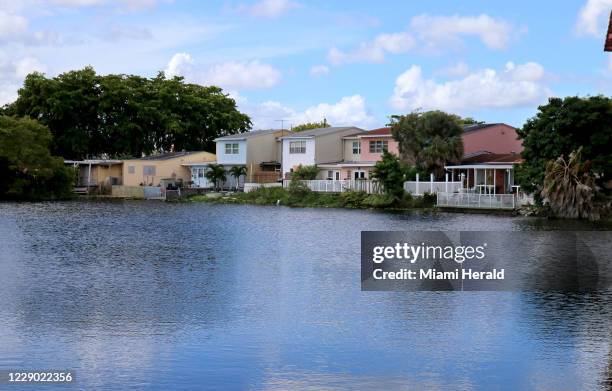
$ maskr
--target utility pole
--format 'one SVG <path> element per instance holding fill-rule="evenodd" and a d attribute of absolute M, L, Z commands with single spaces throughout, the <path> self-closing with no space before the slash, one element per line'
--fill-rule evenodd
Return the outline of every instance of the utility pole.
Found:
<path fill-rule="evenodd" d="M 284 122 L 287 120 L 281 119 L 279 120 L 275 120 L 275 122 L 280 122 L 281 124 L 281 130 L 284 130 Z"/>

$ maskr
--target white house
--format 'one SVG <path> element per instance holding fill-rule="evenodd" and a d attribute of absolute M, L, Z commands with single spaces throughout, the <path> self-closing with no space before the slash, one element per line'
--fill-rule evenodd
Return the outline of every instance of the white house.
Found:
<path fill-rule="evenodd" d="M 343 152 L 344 144 L 343 137 L 351 136 L 365 132 L 365 130 L 354 127 L 330 127 L 308 130 L 294 133 L 280 138 L 282 143 L 282 173 L 284 178 L 297 167 L 300 165 L 321 165 L 339 162 L 343 160 Z M 340 179 L 340 171 L 331 173 L 339 177 L 334 179 Z M 321 171 L 319 176 L 325 176 L 326 171 Z"/>

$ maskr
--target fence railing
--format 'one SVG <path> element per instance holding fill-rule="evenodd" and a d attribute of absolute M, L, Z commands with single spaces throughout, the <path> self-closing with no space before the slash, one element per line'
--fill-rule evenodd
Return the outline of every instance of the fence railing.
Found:
<path fill-rule="evenodd" d="M 302 180 L 301 182 L 307 186 L 311 191 L 318 192 L 324 192 L 339 193 L 347 191 L 363 191 L 369 194 L 378 194 L 382 192 L 382 189 L 377 181 L 367 180 Z M 289 180 L 283 180 L 283 187 L 288 188 L 291 181 Z"/>
<path fill-rule="evenodd" d="M 467 193 L 457 193 L 437 192 L 437 206 L 448 207 L 473 208 L 502 209 L 514 209 L 518 206 L 515 194 L 489 194 Z"/>
<path fill-rule="evenodd" d="M 459 191 L 462 187 L 462 182 L 458 181 L 453 182 L 439 181 L 406 181 L 403 186 L 405 191 L 413 195 L 421 195 L 425 193 L 429 193 L 433 194 L 441 192 L 450 193 Z"/>

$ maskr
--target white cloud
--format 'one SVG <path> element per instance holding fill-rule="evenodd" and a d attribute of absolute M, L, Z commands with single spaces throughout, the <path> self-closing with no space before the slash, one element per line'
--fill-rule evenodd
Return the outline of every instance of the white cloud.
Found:
<path fill-rule="evenodd" d="M 609 15 L 612 8 L 612 0 L 588 0 L 580 10 L 576 24 L 576 30 L 579 34 L 596 36 L 597 37 L 602 37 L 602 31 L 607 28 L 607 16 Z"/>
<path fill-rule="evenodd" d="M 437 72 L 438 74 L 448 76 L 464 76 L 468 74 L 469 72 L 469 67 L 465 62 L 461 61 L 451 66 L 441 69 Z"/>
<path fill-rule="evenodd" d="M 171 77 L 179 75 L 183 76 L 189 81 L 204 84 L 210 84 L 219 86 L 230 90 L 237 89 L 250 89 L 269 88 L 274 86 L 280 82 L 282 73 L 270 65 L 262 63 L 257 60 L 242 62 L 231 61 L 207 66 L 196 63 L 190 54 L 182 52 L 183 53 L 177 53 L 172 57 L 164 71 L 167 77 Z"/>
<path fill-rule="evenodd" d="M 409 51 L 415 44 L 414 38 L 409 33 L 403 32 L 398 33 L 384 34 L 378 35 L 371 41 L 361 43 L 357 49 L 349 52 L 344 52 L 334 47 L 328 53 L 328 60 L 334 65 L 340 65 L 344 63 L 363 62 L 380 62 L 384 61 L 386 53 L 399 54 Z"/>
<path fill-rule="evenodd" d="M 394 91 L 389 103 L 393 108 L 403 110 L 427 109 L 455 110 L 460 111 L 487 108 L 501 108 L 518 107 L 536 104 L 541 102 L 552 93 L 543 83 L 544 71 L 542 66 L 533 62 L 516 65 L 509 61 L 502 70 L 484 69 L 471 73 L 460 79 L 443 82 L 439 82 L 433 79 L 425 79 L 419 66 L 414 65 L 399 76 L 396 80 Z"/>
<path fill-rule="evenodd" d="M 244 12 L 256 17 L 272 18 L 276 18 L 289 11 L 300 6 L 299 3 L 289 0 L 261 0 L 249 5 L 241 5 L 238 9 L 239 11 Z"/>
<path fill-rule="evenodd" d="M 180 75 L 184 76 L 190 73 L 194 61 L 190 54 L 182 52 L 174 54 L 164 71 L 165 75 L 169 78 Z"/>
<path fill-rule="evenodd" d="M 328 66 L 323 65 L 317 65 L 312 67 L 311 66 L 310 73 L 312 76 L 321 76 L 329 74 L 330 71 Z"/>
<path fill-rule="evenodd" d="M 360 95 L 356 95 L 344 97 L 334 104 L 322 103 L 309 107 L 303 111 L 299 111 L 275 101 L 267 101 L 256 104 L 251 104 L 246 97 L 231 95 L 236 100 L 240 110 L 248 114 L 252 119 L 254 129 L 274 128 L 280 126 L 279 120 L 285 120 L 285 127 L 290 125 L 294 126 L 302 123 L 322 121 L 324 117 L 327 122 L 335 126 L 349 125 L 367 128 L 374 125 L 376 121 L 367 108 L 365 99 Z"/>
<path fill-rule="evenodd" d="M 484 14 L 476 16 L 432 16 L 424 14 L 412 18 L 411 23 L 411 28 L 425 45 L 431 48 L 448 47 L 461 43 L 461 37 L 466 36 L 476 36 L 482 41 L 484 45 L 491 49 L 497 50 L 504 49 L 512 38 L 513 38 L 518 30 L 506 22 L 500 19 L 496 19 Z"/>
<path fill-rule="evenodd" d="M 12 102 L 17 98 L 17 91 L 21 86 L 26 75 L 35 71 L 46 72 L 47 68 L 36 57 L 25 57 L 10 61 L 0 61 L 0 105 Z"/>
<path fill-rule="evenodd" d="M 28 22 L 26 18 L 19 15 L 14 14 L 10 13 L 0 10 L 0 40 L 7 40 L 26 33 L 28 28 Z"/>

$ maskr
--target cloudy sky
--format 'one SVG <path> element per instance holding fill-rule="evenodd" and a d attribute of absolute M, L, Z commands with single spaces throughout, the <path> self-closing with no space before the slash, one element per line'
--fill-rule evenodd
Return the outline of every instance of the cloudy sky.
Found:
<path fill-rule="evenodd" d="M 605 27 L 612 7 L 612 0 L 522 1 L 503 2 L 479 1 L 395 1 L 239 0 L 233 1 L 149 0 L 0 0 L 0 105 L 14 100 L 25 75 L 36 69 L 50 76 L 91 65 L 100 73 L 125 73 L 153 76 L 162 69 L 168 75 L 181 75 L 191 82 L 220 85 L 236 99 L 241 110 L 251 115 L 255 128 L 279 127 L 282 118 L 286 125 L 326 119 L 333 125 L 357 125 L 369 129 L 387 124 L 388 116 L 418 109 L 440 109 L 490 122 L 505 122 L 519 127 L 550 96 L 612 94 L 612 54 L 602 52 Z"/>

